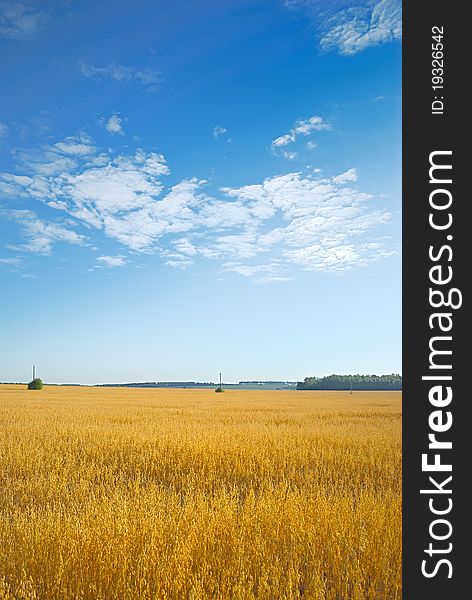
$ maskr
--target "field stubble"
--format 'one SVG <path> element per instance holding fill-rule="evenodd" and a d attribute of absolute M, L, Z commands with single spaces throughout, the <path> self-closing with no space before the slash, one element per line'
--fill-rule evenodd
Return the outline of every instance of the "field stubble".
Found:
<path fill-rule="evenodd" d="M 0 600 L 143 600 L 148 599 L 293 600 L 393 600 L 401 598 L 401 394 L 393 392 L 305 392 L 227 391 L 219 396 L 208 390 L 45 387 L 40 393 L 5 384 L 0 387 Z"/>

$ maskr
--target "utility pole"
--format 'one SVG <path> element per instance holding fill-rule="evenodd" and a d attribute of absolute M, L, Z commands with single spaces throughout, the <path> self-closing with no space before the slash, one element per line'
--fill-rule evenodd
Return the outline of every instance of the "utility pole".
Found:
<path fill-rule="evenodd" d="M 215 392 L 223 392 L 222 385 L 222 375 L 220 371 L 219 376 L 219 384 L 217 388 L 216 387 Z"/>

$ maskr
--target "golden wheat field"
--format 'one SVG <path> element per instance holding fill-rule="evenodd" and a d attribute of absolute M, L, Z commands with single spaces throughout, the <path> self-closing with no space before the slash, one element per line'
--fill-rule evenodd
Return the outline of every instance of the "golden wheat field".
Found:
<path fill-rule="evenodd" d="M 27 391 L 24 386 L 4 385 L 0 387 L 0 481 L 0 598 L 65 600 L 230 599 L 392 600 L 401 598 L 401 394 L 393 392 L 315 392 L 227 390 L 223 395 L 207 389 L 139 389 L 46 386 L 42 391 Z"/>

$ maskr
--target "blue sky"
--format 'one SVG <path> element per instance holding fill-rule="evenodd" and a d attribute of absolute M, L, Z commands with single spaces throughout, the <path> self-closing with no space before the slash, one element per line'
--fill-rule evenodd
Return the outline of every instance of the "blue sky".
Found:
<path fill-rule="evenodd" d="M 0 381 L 27 381 L 33 362 L 45 381 L 90 383 L 156 380 L 215 380 L 221 370 L 226 381 L 257 379 L 297 379 L 336 372 L 380 373 L 401 371 L 401 3 L 396 0 L 329 1 L 301 0 L 152 1 L 103 3 L 59 1 L 26 3 L 13 0 L 0 6 L 0 74 L 3 92 L 0 98 Z"/>

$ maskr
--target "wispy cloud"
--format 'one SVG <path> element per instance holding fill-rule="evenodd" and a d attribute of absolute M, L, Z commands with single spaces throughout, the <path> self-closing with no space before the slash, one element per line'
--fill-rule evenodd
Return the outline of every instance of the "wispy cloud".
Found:
<path fill-rule="evenodd" d="M 112 268 L 124 266 L 127 262 L 124 256 L 120 255 L 116 256 L 109 256 L 106 255 L 97 257 L 97 262 L 104 266 Z"/>
<path fill-rule="evenodd" d="M 98 79 L 110 79 L 118 83 L 129 82 L 133 82 L 138 84 L 144 88 L 149 92 L 156 92 L 159 90 L 160 76 L 158 72 L 150 69 L 126 66 L 113 62 L 103 66 L 98 66 L 82 62 L 79 65 L 80 72 L 84 77 Z"/>
<path fill-rule="evenodd" d="M 341 55 L 354 55 L 370 47 L 401 39 L 402 35 L 401 10 L 401 3 L 397 0 L 382 0 L 370 8 L 362 8 L 349 10 L 342 16 L 336 20 L 334 24 L 321 39 L 321 48 L 325 50 L 337 49 Z"/>
<path fill-rule="evenodd" d="M 2 37 L 19 40 L 23 40 L 31 36 L 42 29 L 43 29 L 49 18 L 47 14 L 41 11 L 36 10 L 26 3 L 10 1 L 0 3 L 0 37 Z"/>
<path fill-rule="evenodd" d="M 0 257 L 0 265 L 5 265 L 13 267 L 18 267 L 21 263 L 21 259 L 19 258 L 14 257 L 4 258 Z"/>
<path fill-rule="evenodd" d="M 9 129 L 9 127 L 5 124 L 1 122 L 0 123 L 0 140 L 4 139 L 8 135 Z"/>
<path fill-rule="evenodd" d="M 238 187 L 222 187 L 217 194 L 208 194 L 206 181 L 194 178 L 186 179 L 166 189 L 162 179 L 170 173 L 162 154 L 139 151 L 131 155 L 100 152 L 89 138 L 73 137 L 29 153 L 18 153 L 20 174 L 0 173 L 0 189 L 6 194 L 33 198 L 65 214 L 84 227 L 102 232 L 106 237 L 118 242 L 131 253 L 158 253 L 168 267 L 187 268 L 198 260 L 214 260 L 223 269 L 261 280 L 292 278 L 295 267 L 315 271 L 342 271 L 383 258 L 393 251 L 377 232 L 391 217 L 383 207 L 376 207 L 374 198 L 357 187 L 357 171 L 352 169 L 330 178 L 296 172 L 268 178 L 262 182 Z M 85 238 L 62 223 L 41 223 L 31 211 L 13 211 L 12 216 L 22 222 L 28 239 L 21 249 L 48 254 L 56 241 L 84 244 Z M 297 121 L 290 133 L 296 136 L 325 127 L 322 120 Z M 98 264 L 109 267 L 123 266 L 128 260 L 124 253 L 115 256 L 103 255 L 97 259 Z"/>
<path fill-rule="evenodd" d="M 344 0 L 331 4 L 317 0 L 286 0 L 286 6 L 303 9 L 311 18 L 321 49 L 325 51 L 336 51 L 340 54 L 348 56 L 357 54 L 371 47 L 401 39 L 402 35 L 402 9 L 401 0 L 359 0 L 355 3 Z"/>
<path fill-rule="evenodd" d="M 255 280 L 260 283 L 282 282 L 291 281 L 294 277 L 287 275 L 280 275 L 279 272 L 281 266 L 279 261 L 274 261 L 273 263 L 254 265 L 251 266 L 238 263 L 226 263 L 224 267 L 226 271 L 230 271 Z"/>
<path fill-rule="evenodd" d="M 62 173 L 66 174 L 76 167 L 80 163 L 96 152 L 95 148 L 91 139 L 83 134 L 76 136 L 70 136 L 61 141 L 51 145 L 45 145 L 31 150 L 17 150 L 13 154 L 17 161 L 19 170 L 30 173 L 26 175 L 19 175 L 8 173 L 0 173 L 0 191 L 7 195 L 23 195 L 39 198 L 44 198 L 46 194 L 52 194 L 51 182 L 48 182 L 48 177 L 60 177 Z"/>
<path fill-rule="evenodd" d="M 352 168 L 339 175 L 332 178 L 332 181 L 336 184 L 344 184 L 348 183 L 355 182 L 358 180 L 357 170 L 353 168 Z"/>
<path fill-rule="evenodd" d="M 109 133 L 113 134 L 124 135 L 124 132 L 122 126 L 122 119 L 118 115 L 114 114 L 107 119 L 105 123 L 105 128 Z"/>
<path fill-rule="evenodd" d="M 227 132 L 227 129 L 224 127 L 220 125 L 216 125 L 213 129 L 212 134 L 213 132 L 213 137 L 217 140 L 220 136 Z"/>
<path fill-rule="evenodd" d="M 54 154 L 57 150 L 59 155 L 61 154 L 69 156 L 84 156 L 89 155 L 95 152 L 95 147 L 91 138 L 85 134 L 82 133 L 77 136 L 71 136 L 67 137 L 62 141 L 55 144 L 50 151 Z"/>
<path fill-rule="evenodd" d="M 364 239 L 367 233 L 390 220 L 390 214 L 384 209 L 368 210 L 368 203 L 373 200 L 371 196 L 347 185 L 355 180 L 354 170 L 350 170 L 334 178 L 320 178 L 302 177 L 300 173 L 294 173 L 265 180 L 262 184 L 227 190 L 229 195 L 266 204 L 280 212 L 288 223 L 255 233 L 251 240 L 243 239 L 244 245 L 240 257 L 255 255 L 268 251 L 279 255 L 283 263 L 291 263 L 312 271 L 343 271 L 352 267 L 364 265 L 390 254 L 392 250 L 385 248 L 381 242 Z M 231 248 L 238 248 L 237 239 L 232 239 Z"/>
<path fill-rule="evenodd" d="M 48 223 L 38 218 L 36 214 L 31 210 L 7 210 L 3 211 L 6 216 L 17 221 L 22 227 L 26 243 L 16 246 L 11 247 L 15 249 L 40 254 L 51 254 L 53 244 L 60 242 L 64 242 L 77 245 L 82 245 L 87 241 L 85 237 L 62 225 L 55 223 Z"/>
<path fill-rule="evenodd" d="M 314 131 L 330 130 L 330 126 L 319 116 L 313 116 L 305 120 L 300 119 L 296 122 L 289 132 L 278 137 L 271 142 L 271 149 L 274 154 L 282 156 L 287 159 L 292 160 L 297 157 L 297 152 L 291 151 L 287 151 L 285 147 L 296 142 L 297 138 L 300 136 L 308 136 Z M 312 149 L 317 145 L 312 142 L 309 149 Z"/>

